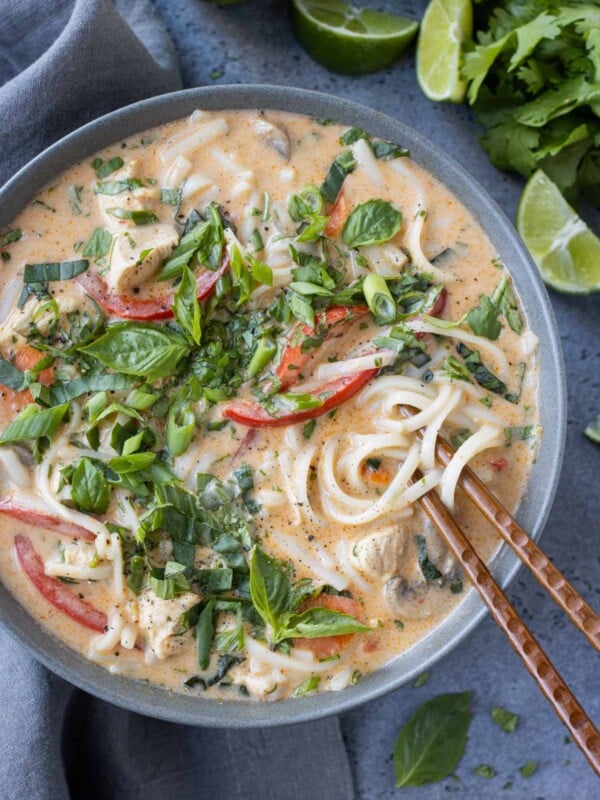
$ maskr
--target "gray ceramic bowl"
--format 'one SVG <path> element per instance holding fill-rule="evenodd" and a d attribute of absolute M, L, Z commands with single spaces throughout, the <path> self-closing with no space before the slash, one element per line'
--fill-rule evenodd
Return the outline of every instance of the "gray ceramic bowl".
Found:
<path fill-rule="evenodd" d="M 194 89 L 146 100 L 98 119 L 59 141 L 27 165 L 0 191 L 0 229 L 9 223 L 44 185 L 75 162 L 88 157 L 105 146 L 152 127 L 187 116 L 194 110 L 261 108 L 295 112 L 361 127 L 375 135 L 407 145 L 414 160 L 443 182 L 481 224 L 513 276 L 531 326 L 539 338 L 541 422 L 545 432 L 523 504 L 518 514 L 520 523 L 537 539 L 547 518 L 558 482 L 564 444 L 566 416 L 566 396 L 564 370 L 557 330 L 549 299 L 536 269 L 510 222 L 489 196 L 463 168 L 411 128 L 374 110 L 331 96 L 292 88 L 246 85 Z M 43 630 L 1 585 L 0 614 L 5 625 L 43 664 L 67 680 L 101 698 L 146 715 L 187 724 L 226 727 L 247 727 L 296 723 L 347 710 L 396 688 L 415 677 L 458 644 L 484 616 L 485 610 L 472 589 L 461 604 L 424 639 L 383 668 L 346 690 L 275 703 L 216 702 L 199 696 L 185 696 L 111 674 L 82 657 Z M 491 564 L 496 579 L 505 587 L 514 576 L 520 564 L 510 548 L 503 546 Z"/>

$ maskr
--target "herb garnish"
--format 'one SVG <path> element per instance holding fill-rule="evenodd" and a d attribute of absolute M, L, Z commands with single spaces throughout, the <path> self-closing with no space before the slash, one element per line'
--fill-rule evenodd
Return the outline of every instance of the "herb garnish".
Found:
<path fill-rule="evenodd" d="M 446 694 L 435 697 L 423 704 L 411 717 L 399 733 L 394 749 L 394 766 L 396 778 L 396 787 L 418 786 L 439 781 L 453 773 L 464 752 L 471 718 L 469 707 L 471 696 L 470 692 L 455 694 Z"/>

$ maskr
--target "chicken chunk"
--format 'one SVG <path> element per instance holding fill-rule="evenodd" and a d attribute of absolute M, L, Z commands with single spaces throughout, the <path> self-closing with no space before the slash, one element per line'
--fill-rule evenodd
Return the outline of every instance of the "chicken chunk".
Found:
<path fill-rule="evenodd" d="M 171 254 L 179 239 L 178 233 L 173 226 L 164 222 L 145 226 L 139 226 L 134 230 L 119 229 L 116 235 L 109 269 L 106 275 L 106 281 L 109 288 L 118 294 L 128 294 L 141 287 L 156 277 L 164 260 Z"/>
<path fill-rule="evenodd" d="M 183 615 L 199 602 L 199 596 L 188 591 L 171 600 L 166 600 L 159 598 L 150 590 L 146 589 L 139 595 L 139 619 L 140 627 L 150 645 L 152 650 L 159 659 L 165 659 L 177 653 L 191 641 L 191 632 L 183 628 Z"/>
<path fill-rule="evenodd" d="M 357 542 L 352 549 L 350 559 L 354 566 L 367 577 L 386 580 L 395 575 L 401 570 L 405 548 L 406 532 L 399 526 L 391 526 L 368 534 Z"/>

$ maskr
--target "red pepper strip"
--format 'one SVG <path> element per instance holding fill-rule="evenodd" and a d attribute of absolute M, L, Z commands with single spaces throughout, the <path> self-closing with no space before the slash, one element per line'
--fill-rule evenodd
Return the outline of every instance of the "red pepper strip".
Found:
<path fill-rule="evenodd" d="M 446 288 L 442 288 L 442 289 L 435 302 L 427 313 L 429 315 L 435 317 L 439 317 L 443 313 L 446 303 L 448 294 Z"/>
<path fill-rule="evenodd" d="M 18 533 L 15 537 L 15 547 L 20 565 L 35 587 L 44 597 L 51 604 L 60 611 L 82 625 L 100 633 L 104 633 L 108 623 L 106 615 L 92 606 L 70 590 L 59 579 L 45 574 L 43 561 L 27 537 Z"/>
<path fill-rule="evenodd" d="M 447 299 L 447 292 L 446 288 L 443 288 L 433 305 L 428 311 L 424 312 L 430 316 L 435 317 L 439 317 L 443 313 Z M 425 333 L 415 333 L 415 339 L 424 339 Z"/>
<path fill-rule="evenodd" d="M 313 393 L 317 398 L 327 394 L 320 406 L 300 411 L 288 411 L 282 408 L 275 415 L 271 415 L 262 405 L 242 400 L 236 401 L 223 410 L 223 416 L 234 421 L 251 428 L 276 427 L 283 427 L 318 417 L 338 406 L 350 398 L 372 378 L 377 374 L 378 368 L 363 371 L 354 375 L 339 378 L 322 385 L 318 391 Z"/>
<path fill-rule="evenodd" d="M 19 520 L 27 524 L 48 530 L 58 534 L 62 534 L 73 537 L 79 538 L 86 541 L 95 541 L 95 534 L 88 530 L 76 524 L 65 521 L 54 515 L 22 507 L 14 503 L 9 499 L 4 499 L 0 501 L 0 513 L 4 514 Z"/>
<path fill-rule="evenodd" d="M 326 330 L 324 341 L 328 340 L 334 332 L 334 327 L 343 322 L 352 323 L 357 316 L 361 316 L 368 313 L 368 308 L 364 306 L 335 306 L 315 316 L 315 329 L 308 325 L 293 330 L 288 339 L 282 355 L 281 360 L 275 371 L 279 381 L 279 390 L 283 391 L 298 382 L 303 367 L 311 357 L 311 348 L 303 352 L 302 345 L 306 338 L 317 336 L 320 328 L 324 326 Z"/>
<path fill-rule="evenodd" d="M 124 319 L 141 320 L 153 320 L 170 319 L 174 316 L 172 307 L 174 291 L 169 291 L 159 298 L 151 299 L 139 299 L 135 297 L 112 293 L 99 275 L 88 270 L 80 275 L 75 279 L 88 295 L 94 299 L 105 312 Z M 212 291 L 217 282 L 229 266 L 229 260 L 225 258 L 218 270 L 213 271 L 206 269 L 202 270 L 197 277 L 197 297 L 199 301 L 204 300 Z"/>

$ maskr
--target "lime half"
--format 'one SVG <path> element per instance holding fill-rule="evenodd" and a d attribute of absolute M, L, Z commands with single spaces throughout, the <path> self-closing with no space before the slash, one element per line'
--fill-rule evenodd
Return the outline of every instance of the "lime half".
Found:
<path fill-rule="evenodd" d="M 460 71 L 462 60 L 462 44 L 472 36 L 473 17 L 471 0 L 431 0 L 423 17 L 417 49 L 417 79 L 424 94 L 433 101 L 442 101 L 461 102 L 464 98 L 467 84 L 461 80 Z"/>
<path fill-rule="evenodd" d="M 542 170 L 538 170 L 531 177 L 526 185 L 519 203 L 517 214 L 517 228 L 540 270 L 545 282 L 559 292 L 585 294 L 600 290 L 600 240 L 588 227 L 564 198 L 557 187 Z"/>
<path fill-rule="evenodd" d="M 312 58 L 332 71 L 347 74 L 360 74 L 374 72 L 388 67 L 400 56 L 417 32 L 418 22 L 384 12 L 367 9 L 358 9 L 340 0 L 292 0 L 291 10 L 293 27 L 299 41 Z"/>

